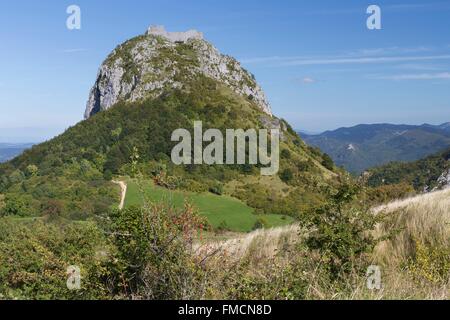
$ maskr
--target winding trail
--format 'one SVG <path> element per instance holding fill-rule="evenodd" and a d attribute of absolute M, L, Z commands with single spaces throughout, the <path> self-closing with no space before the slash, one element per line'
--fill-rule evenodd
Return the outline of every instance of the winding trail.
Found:
<path fill-rule="evenodd" d="M 121 189 L 121 198 L 119 206 L 120 211 L 121 210 L 124 208 L 125 200 L 127 189 L 127 184 L 123 181 L 119 181 L 113 180 L 112 182 L 115 184 L 119 185 Z"/>

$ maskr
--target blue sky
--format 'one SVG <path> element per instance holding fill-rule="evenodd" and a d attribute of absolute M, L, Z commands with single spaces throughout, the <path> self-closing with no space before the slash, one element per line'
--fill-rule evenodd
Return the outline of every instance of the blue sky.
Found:
<path fill-rule="evenodd" d="M 373 1 L 289 0 L 279 1 L 245 0 L 209 1 L 205 0 L 121 1 L 92 0 L 52 1 L 2 1 L 0 5 L 0 141 L 38 141 L 62 132 L 67 127 L 81 121 L 89 91 L 94 82 L 98 68 L 109 52 L 126 39 L 143 33 L 150 24 L 164 24 L 169 31 L 180 31 L 195 28 L 205 33 L 205 37 L 223 52 L 237 58 L 253 73 L 266 92 L 276 115 L 287 119 L 296 128 L 315 132 L 363 123 L 378 123 L 383 122 L 417 124 L 427 122 L 435 124 L 450 121 L 450 1 L 421 1 L 409 0 Z M 81 7 L 83 29 L 70 31 L 66 27 L 66 8 L 73 3 Z M 380 5 L 382 12 L 382 30 L 368 30 L 366 26 L 366 9 L 371 4 Z"/>

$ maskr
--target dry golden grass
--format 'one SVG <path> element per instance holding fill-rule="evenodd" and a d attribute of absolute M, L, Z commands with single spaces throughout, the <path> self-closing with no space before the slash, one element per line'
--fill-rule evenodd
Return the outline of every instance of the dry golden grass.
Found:
<path fill-rule="evenodd" d="M 233 261 L 237 261 L 246 256 L 251 255 L 258 259 L 267 258 L 272 258 L 281 250 L 284 245 L 295 243 L 299 238 L 302 230 L 296 225 L 292 225 L 288 226 L 269 229 L 259 229 L 250 233 L 237 235 L 233 238 L 216 241 L 209 241 L 206 247 L 209 252 L 211 252 L 219 250 L 225 253 Z"/>
<path fill-rule="evenodd" d="M 417 252 L 417 244 L 425 244 L 430 247 L 443 248 L 446 253 L 446 248 L 450 248 L 450 189 L 390 203 L 384 206 L 373 209 L 375 214 L 386 214 L 388 220 L 378 226 L 375 232 L 377 236 L 385 235 L 394 230 L 398 230 L 393 237 L 380 243 L 375 249 L 372 260 L 374 264 L 380 266 L 382 271 L 382 290 L 368 290 L 366 283 L 366 278 L 359 275 L 351 275 L 342 283 L 337 284 L 321 282 L 320 275 L 315 275 L 314 269 L 308 271 L 310 282 L 307 292 L 307 299 L 372 299 L 376 300 L 387 299 L 450 299 L 450 282 L 445 280 L 431 281 L 426 277 L 416 277 L 422 275 L 420 268 L 424 268 L 423 264 L 418 266 L 419 272 L 411 271 L 410 264 L 421 253 Z M 258 230 L 248 234 L 236 236 L 230 239 L 220 240 L 208 243 L 208 250 L 223 252 L 228 261 L 235 262 L 245 258 L 256 263 L 251 264 L 254 273 L 262 272 L 266 266 L 266 261 L 273 260 L 278 261 L 280 267 L 284 265 L 286 256 L 276 254 L 301 242 L 307 231 L 296 225 L 286 227 L 264 230 Z"/>
<path fill-rule="evenodd" d="M 412 299 L 450 299 L 450 279 L 443 279 L 443 281 L 435 281 L 435 276 L 427 274 L 432 272 L 435 264 L 432 251 L 426 251 L 423 258 L 423 252 L 418 252 L 418 246 L 438 249 L 442 260 L 450 261 L 449 256 L 443 257 L 450 252 L 450 189 L 439 191 L 403 200 L 396 201 L 374 209 L 374 212 L 378 214 L 382 213 L 387 215 L 388 220 L 376 229 L 377 236 L 384 235 L 393 230 L 398 230 L 391 239 L 381 242 L 374 250 L 374 263 L 382 265 L 385 270 L 385 287 L 378 293 L 378 297 L 387 298 Z M 419 259 L 419 262 L 412 262 Z M 414 264 L 418 264 L 417 268 Z"/>
<path fill-rule="evenodd" d="M 393 229 L 399 229 L 399 234 L 393 239 L 389 241 L 385 241 L 376 248 L 376 257 L 380 260 L 391 264 L 398 263 L 410 257 L 414 254 L 414 239 L 422 243 L 426 243 L 432 245 L 441 245 L 450 247 L 450 188 L 442 191 L 431 193 L 400 201 L 396 201 L 384 206 L 376 208 L 373 212 L 380 213 L 385 213 L 389 215 L 389 222 L 379 226 L 377 230 L 378 235 L 383 235 Z"/>

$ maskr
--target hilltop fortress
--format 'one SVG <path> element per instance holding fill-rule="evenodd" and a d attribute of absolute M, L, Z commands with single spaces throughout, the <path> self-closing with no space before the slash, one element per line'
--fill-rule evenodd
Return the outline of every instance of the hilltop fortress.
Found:
<path fill-rule="evenodd" d="M 163 37 L 167 39 L 172 42 L 182 42 L 184 43 L 191 39 L 194 39 L 203 40 L 203 33 L 200 32 L 196 30 L 189 30 L 185 32 L 170 32 L 166 31 L 164 26 L 151 26 L 147 31 L 148 36 L 149 35 L 154 35 Z"/>

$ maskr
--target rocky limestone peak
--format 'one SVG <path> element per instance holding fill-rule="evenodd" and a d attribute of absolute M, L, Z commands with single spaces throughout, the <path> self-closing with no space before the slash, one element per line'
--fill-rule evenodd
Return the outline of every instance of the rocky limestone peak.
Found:
<path fill-rule="evenodd" d="M 189 82 L 201 76 L 207 77 L 226 85 L 236 93 L 250 100 L 265 113 L 272 116 L 271 108 L 262 89 L 257 83 L 253 75 L 244 69 L 237 60 L 229 56 L 221 54 L 213 45 L 203 39 L 203 34 L 195 30 L 190 30 L 186 32 L 168 32 L 161 26 L 154 26 L 149 28 L 145 34 L 127 41 L 116 48 L 103 63 L 99 69 L 96 81 L 90 92 L 85 113 L 85 119 L 101 111 L 106 110 L 121 101 L 131 102 L 149 98 L 156 98 L 167 90 L 174 89 L 185 89 Z"/>

